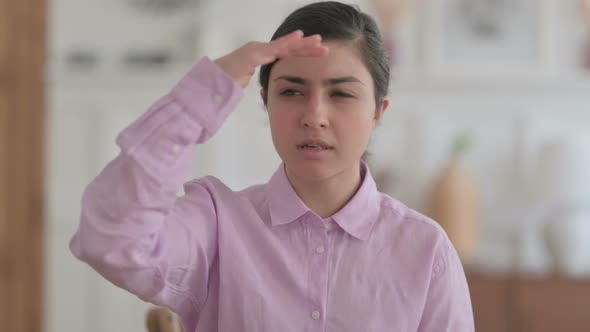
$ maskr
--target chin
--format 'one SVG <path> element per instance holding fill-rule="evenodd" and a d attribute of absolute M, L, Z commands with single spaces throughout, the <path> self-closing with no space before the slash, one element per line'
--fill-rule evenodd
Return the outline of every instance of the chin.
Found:
<path fill-rule="evenodd" d="M 290 172 L 296 176 L 312 180 L 323 180 L 332 177 L 342 171 L 332 163 L 326 161 L 306 160 L 299 160 L 285 163 Z"/>

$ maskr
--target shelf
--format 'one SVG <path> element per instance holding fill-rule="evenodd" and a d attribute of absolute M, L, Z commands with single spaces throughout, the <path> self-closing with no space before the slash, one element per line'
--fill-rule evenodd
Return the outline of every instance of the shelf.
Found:
<path fill-rule="evenodd" d="M 187 63 L 158 67 L 134 68 L 116 68 L 79 70 L 55 66 L 49 67 L 46 73 L 46 82 L 54 87 L 80 89 L 106 89 L 108 90 L 126 88 L 169 88 L 180 80 L 188 71 L 192 65 Z"/>
<path fill-rule="evenodd" d="M 458 93 L 489 94 L 499 93 L 507 95 L 541 94 L 545 95 L 550 94 L 561 95 L 565 94 L 586 95 L 590 97 L 590 73 L 586 74 L 572 75 L 553 75 L 506 78 L 467 78 L 463 77 L 449 78 L 430 78 L 426 76 L 406 77 L 398 79 L 394 78 L 391 80 L 390 90 L 393 95 L 397 93 L 409 94 L 420 93 Z"/>

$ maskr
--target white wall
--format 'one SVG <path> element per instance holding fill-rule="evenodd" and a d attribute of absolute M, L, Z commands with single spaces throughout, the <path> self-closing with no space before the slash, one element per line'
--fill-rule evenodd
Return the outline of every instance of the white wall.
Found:
<path fill-rule="evenodd" d="M 192 55 L 194 59 L 203 54 L 218 56 L 250 39 L 267 40 L 286 13 L 305 1 L 269 0 L 243 1 L 220 0 L 204 2 L 198 11 L 188 11 L 173 18 L 152 18 L 139 15 L 120 1 L 56 0 L 51 3 L 50 33 L 51 45 L 48 78 L 49 98 L 47 259 L 48 263 L 46 319 L 48 332 L 81 331 L 142 331 L 146 304 L 105 282 L 95 273 L 72 257 L 66 246 L 78 223 L 80 197 L 84 187 L 115 153 L 114 139 L 117 132 L 140 114 L 179 79 L 191 62 L 184 61 L 169 68 L 147 71 L 130 71 L 120 66 L 119 59 L 130 47 L 145 48 L 159 46 L 174 50 L 194 22 L 201 36 Z M 416 11 L 405 20 L 400 34 L 402 71 L 391 90 L 392 104 L 374 138 L 372 145 L 374 171 L 385 168 L 395 171 L 399 181 L 391 193 L 419 209 L 431 180 L 443 164 L 453 135 L 462 130 L 473 132 L 475 144 L 466 161 L 482 192 L 484 200 L 484 234 L 477 263 L 496 269 L 506 268 L 515 253 L 507 235 L 521 226 L 512 210 L 515 195 L 526 190 L 518 179 L 532 177 L 537 148 L 545 140 L 571 131 L 590 131 L 590 83 L 574 69 L 572 53 L 579 38 L 553 38 L 556 49 L 549 58 L 552 77 L 541 79 L 471 80 L 447 78 L 429 79 L 420 64 L 422 11 Z M 246 98 L 215 138 L 208 144 L 198 149 L 199 156 L 193 176 L 211 174 L 219 177 L 235 189 L 266 181 L 280 162 L 271 144 L 266 117 L 258 98 L 257 87 L 253 84 L 248 89 Z M 98 51 L 101 60 L 98 68 L 87 72 L 71 71 L 63 64 L 63 57 L 75 47 L 88 47 Z M 556 36 L 574 36 L 579 26 L 571 6 L 559 8 L 556 22 L 571 22 L 551 31 Z M 555 5 L 565 1 L 550 0 Z"/>

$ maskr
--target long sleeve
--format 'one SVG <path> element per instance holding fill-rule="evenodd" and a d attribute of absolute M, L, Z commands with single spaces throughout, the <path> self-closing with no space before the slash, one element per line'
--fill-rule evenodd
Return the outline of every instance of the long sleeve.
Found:
<path fill-rule="evenodd" d="M 176 195 L 191 165 L 194 144 L 203 143 L 216 132 L 241 99 L 243 92 L 240 86 L 207 58 L 203 58 L 169 93 L 158 101 L 144 114 L 119 134 L 116 141 L 121 151 L 85 189 L 82 199 L 80 224 L 70 243 L 70 248 L 74 255 L 87 263 L 108 280 L 147 301 L 168 306 L 185 316 L 194 315 L 206 299 L 209 269 L 217 251 L 217 230 L 216 207 L 207 189 L 197 183 L 191 185 L 183 198 Z"/>
<path fill-rule="evenodd" d="M 464 271 L 458 255 L 446 237 L 446 241 L 440 243 L 432 273 L 431 280 L 427 295 L 426 303 L 418 331 L 421 332 L 438 331 L 443 332 L 474 332 L 474 323 L 470 295 Z"/>

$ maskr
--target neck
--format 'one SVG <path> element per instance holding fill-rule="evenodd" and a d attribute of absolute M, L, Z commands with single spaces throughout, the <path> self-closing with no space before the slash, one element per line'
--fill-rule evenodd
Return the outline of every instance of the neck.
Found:
<path fill-rule="evenodd" d="M 352 198 L 358 190 L 362 182 L 360 174 L 360 163 L 356 166 L 324 179 L 312 179 L 301 176 L 292 172 L 286 166 L 286 173 L 289 180 L 295 191 L 304 203 L 315 213 L 322 218 L 326 218 L 333 215 L 345 206 Z"/>

